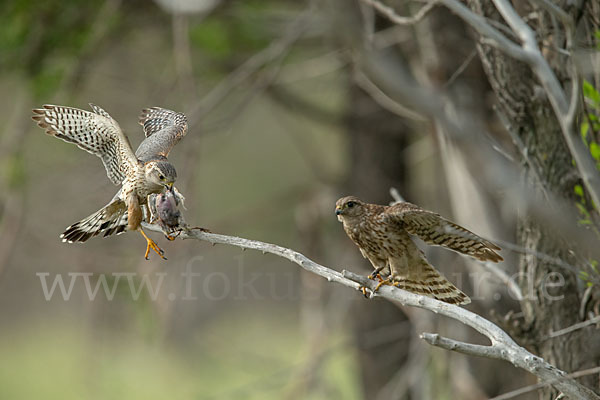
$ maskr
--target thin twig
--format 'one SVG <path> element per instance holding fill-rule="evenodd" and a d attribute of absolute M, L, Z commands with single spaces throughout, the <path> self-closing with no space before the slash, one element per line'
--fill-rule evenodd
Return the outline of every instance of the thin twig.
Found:
<path fill-rule="evenodd" d="M 203 98 L 187 112 L 190 126 L 194 125 L 203 117 L 209 113 L 227 97 L 231 92 L 248 79 L 265 65 L 278 58 L 290 48 L 296 41 L 300 39 L 307 29 L 312 13 L 312 9 L 308 9 L 292 22 L 286 33 L 280 38 L 274 41 L 263 50 L 255 54 L 231 73 L 224 79 Z"/>
<path fill-rule="evenodd" d="M 503 283 L 507 286 L 509 292 L 513 295 L 514 299 L 520 301 L 524 299 L 521 289 L 514 279 L 510 276 L 502 269 L 496 264 L 491 262 L 485 262 L 483 263 L 478 263 L 478 265 L 481 265 L 488 270 L 498 278 Z"/>
<path fill-rule="evenodd" d="M 419 336 L 428 343 L 428 344 L 445 349 L 469 355 L 483 357 L 499 359 L 503 358 L 498 348 L 493 346 L 479 345 L 467 343 L 451 339 L 432 333 L 423 333 Z"/>
<path fill-rule="evenodd" d="M 590 319 L 579 323 L 574 324 L 566 328 L 553 332 L 548 335 L 548 338 L 553 338 L 567 334 L 572 332 L 600 322 L 600 315 Z"/>
<path fill-rule="evenodd" d="M 477 54 L 477 50 L 474 48 L 471 52 L 463 62 L 457 69 L 450 77 L 442 87 L 442 88 L 446 88 L 452 84 L 456 79 L 459 75 L 460 76 L 472 61 Z"/>
<path fill-rule="evenodd" d="M 423 122 L 427 120 L 425 117 L 420 114 L 389 97 L 362 72 L 357 69 L 353 75 L 355 83 L 366 92 L 370 95 L 372 99 L 385 109 L 401 117 L 408 118 L 417 121 Z"/>
<path fill-rule="evenodd" d="M 390 196 L 393 198 L 394 202 L 395 203 L 404 202 L 406 201 L 399 192 L 397 188 L 393 187 L 391 187 L 389 191 L 390 192 Z"/>
<path fill-rule="evenodd" d="M 549 196 L 547 190 L 544 185 L 544 181 L 540 175 L 541 168 L 538 163 L 529 156 L 529 151 L 506 116 L 494 106 L 494 110 L 496 115 L 511 138 L 514 144 L 521 154 L 521 156 L 528 165 L 531 172 L 534 176 L 537 184 L 539 184 L 541 190 L 546 200 L 549 200 Z"/>
<path fill-rule="evenodd" d="M 501 395 L 490 399 L 491 400 L 506 400 L 511 399 L 529 392 L 543 388 L 554 383 L 550 382 L 542 382 L 540 383 L 524 387 Z M 588 375 L 594 374 L 600 372 L 600 367 L 596 367 L 588 369 L 579 371 L 566 375 L 559 379 L 572 379 L 577 378 Z M 560 398 L 566 394 L 562 393 L 556 400 Z M 575 397 L 574 399 L 579 399 Z"/>
<path fill-rule="evenodd" d="M 549 263 L 567 270 L 576 274 L 580 273 L 581 269 L 557 257 L 550 256 L 546 253 L 526 248 L 517 244 L 506 241 L 500 239 L 496 239 L 493 241 L 504 249 L 510 250 L 516 253 L 527 255 L 531 255 L 540 260 Z M 600 284 L 600 278 L 592 276 L 589 277 L 591 282 L 595 283 Z"/>
<path fill-rule="evenodd" d="M 396 24 L 401 25 L 412 25 L 417 23 L 422 20 L 427 13 L 436 5 L 437 1 L 435 0 L 428 3 L 421 7 L 421 8 L 414 16 L 408 17 L 401 16 L 396 13 L 394 9 L 384 4 L 377 0 L 360 0 L 364 3 L 371 6 L 380 13 Z"/>

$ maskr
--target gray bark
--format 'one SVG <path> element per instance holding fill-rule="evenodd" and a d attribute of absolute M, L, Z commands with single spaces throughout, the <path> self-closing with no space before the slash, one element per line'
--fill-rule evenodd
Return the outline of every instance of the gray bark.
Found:
<path fill-rule="evenodd" d="M 544 201 L 541 191 L 546 190 L 575 204 L 574 187 L 580 179 L 550 104 L 528 66 L 486 45 L 479 44 L 478 51 L 489 80 L 500 104 L 500 112 L 506 116 L 516 130 L 527 149 L 531 164 L 525 163 L 524 179 L 540 190 L 540 201 Z M 548 338 L 548 334 L 581 321 L 579 315 L 582 293 L 585 287 L 575 273 L 533 256 L 527 255 L 520 258 L 519 267 L 522 289 L 525 297 L 521 304 L 525 319 L 520 324 L 520 341 L 553 365 L 566 371 L 571 372 L 596 366 L 600 357 L 600 336 L 592 328 L 579 330 L 566 335 Z M 545 254 L 565 261 L 572 265 L 581 267 L 581 255 L 576 256 L 576 247 L 556 231 L 550 232 L 529 216 L 522 215 L 519 222 L 518 237 L 519 244 L 527 250 Z M 473 9 L 491 19 L 501 22 L 502 20 L 491 3 L 474 0 L 469 3 Z M 566 83 L 566 56 L 553 55 L 549 60 L 562 84 Z M 541 38 L 550 28 L 545 25 L 551 23 L 541 18 L 537 21 L 536 29 Z M 598 376 L 589 376 L 582 379 L 582 383 L 598 391 Z M 541 399 L 555 399 L 559 393 L 549 388 L 540 393 Z M 531 171 L 532 166 L 538 171 Z"/>

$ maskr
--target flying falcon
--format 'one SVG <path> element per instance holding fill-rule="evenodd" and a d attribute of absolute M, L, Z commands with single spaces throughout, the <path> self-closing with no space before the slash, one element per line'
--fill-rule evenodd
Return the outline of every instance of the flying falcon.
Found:
<path fill-rule="evenodd" d="M 377 276 L 381 279 L 377 289 L 383 284 L 389 284 L 408 291 L 430 297 L 453 304 L 470 304 L 470 298 L 457 288 L 432 266 L 426 259 L 423 253 L 412 240 L 410 235 L 415 235 L 428 244 L 441 246 L 483 261 L 498 262 L 504 260 L 496 251 L 501 249 L 494 244 L 433 212 L 427 211 L 411 203 L 402 202 L 387 206 L 366 203 L 352 196 L 339 199 L 336 203 L 336 215 L 343 224 L 344 230 L 359 248 L 363 256 L 369 260 L 375 269 L 370 277 Z M 384 280 L 378 273 L 389 274 L 389 278 Z"/>
<path fill-rule="evenodd" d="M 168 162 L 167 157 L 172 147 L 180 141 L 187 131 L 187 119 L 183 114 L 157 107 L 142 110 L 139 121 L 142 126 L 146 137 L 134 153 L 127 137 L 113 118 L 100 107 L 90 104 L 93 112 L 64 106 L 46 105 L 39 109 L 34 109 L 32 119 L 50 135 L 75 144 L 82 149 L 101 158 L 111 182 L 122 187 L 106 206 L 84 219 L 68 227 L 61 235 L 64 242 L 85 242 L 90 238 L 101 234 L 105 236 L 122 233 L 126 230 L 138 230 L 147 241 L 146 260 L 151 249 L 164 259 L 164 253 L 153 240 L 146 235 L 141 226 L 149 196 L 165 189 L 171 190 L 177 176 L 175 168 Z"/>

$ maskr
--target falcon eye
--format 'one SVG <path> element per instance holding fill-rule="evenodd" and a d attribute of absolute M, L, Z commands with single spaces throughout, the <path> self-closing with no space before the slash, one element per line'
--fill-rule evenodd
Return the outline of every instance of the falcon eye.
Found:
<path fill-rule="evenodd" d="M 159 175 L 159 179 L 162 180 L 166 179 L 165 178 L 163 175 Z"/>
<path fill-rule="evenodd" d="M 354 201 L 350 201 L 347 203 L 347 207 L 350 208 L 354 207 L 355 203 Z"/>

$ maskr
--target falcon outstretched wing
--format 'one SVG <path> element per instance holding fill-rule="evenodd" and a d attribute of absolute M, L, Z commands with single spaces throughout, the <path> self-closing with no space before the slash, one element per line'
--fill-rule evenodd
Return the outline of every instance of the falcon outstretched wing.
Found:
<path fill-rule="evenodd" d="M 90 104 L 94 113 L 75 108 L 52 105 L 45 105 L 40 109 L 33 109 L 32 119 L 49 134 L 76 145 L 80 148 L 100 157 L 106 169 L 109 179 L 116 185 L 120 185 L 129 171 L 133 171 L 135 165 L 137 161 L 127 137 L 123 133 L 118 124 L 107 112 L 97 106 Z"/>
<path fill-rule="evenodd" d="M 498 262 L 504 259 L 496 252 L 500 247 L 482 238 L 470 231 L 452 222 L 445 219 L 438 214 L 424 210 L 414 204 L 408 203 L 399 203 L 387 208 L 385 212 L 385 217 L 389 222 L 400 224 L 402 228 L 411 234 L 417 236 L 428 244 L 445 247 L 463 254 L 469 255 L 482 261 L 489 261 Z"/>
<path fill-rule="evenodd" d="M 158 107 L 153 107 L 142 110 L 139 120 L 140 125 L 142 125 L 146 138 L 140 145 L 136 152 L 136 156 L 143 161 L 147 161 L 162 157 L 166 158 L 173 147 L 186 135 L 188 126 L 186 115 Z"/>

